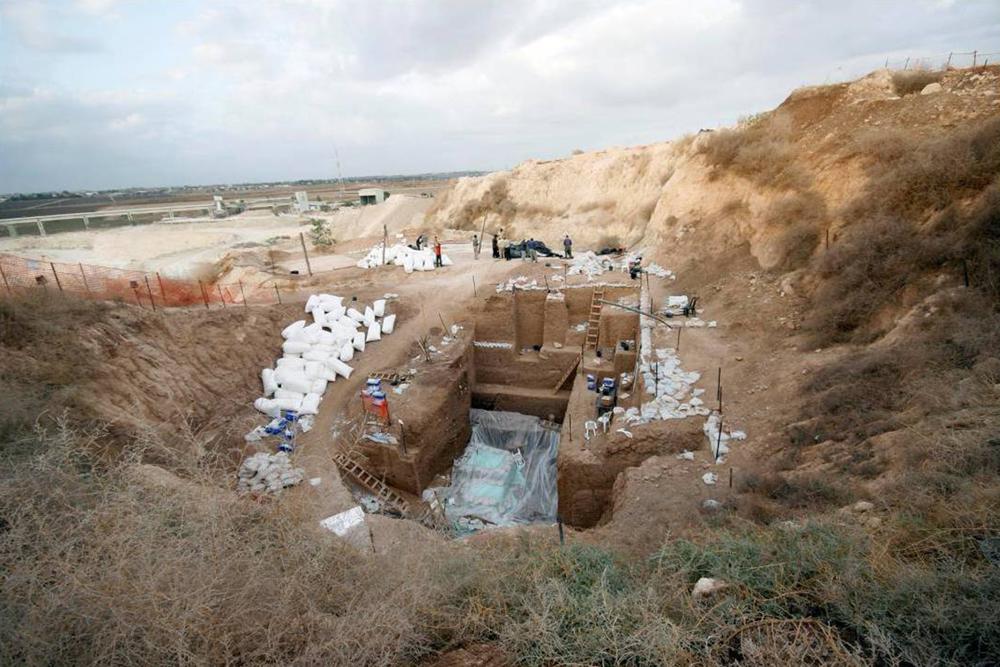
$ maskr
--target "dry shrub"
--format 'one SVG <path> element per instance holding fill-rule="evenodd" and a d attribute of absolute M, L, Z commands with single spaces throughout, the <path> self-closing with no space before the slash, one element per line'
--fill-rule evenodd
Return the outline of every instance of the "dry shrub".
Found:
<path fill-rule="evenodd" d="M 735 129 L 723 129 L 706 135 L 699 144 L 699 151 L 713 170 L 725 170 L 749 179 L 760 186 L 788 190 L 799 190 L 807 188 L 811 182 L 811 177 L 794 162 L 795 150 L 792 140 L 790 123 L 781 116 L 769 116 L 767 119 Z"/>
<path fill-rule="evenodd" d="M 918 93 L 920 93 L 926 85 L 940 81 L 944 73 L 927 70 L 916 69 L 914 70 L 905 70 L 893 72 L 891 76 L 893 87 L 897 95 L 902 96 Z"/>
<path fill-rule="evenodd" d="M 595 245 L 596 249 L 611 248 L 619 248 L 623 247 L 620 236 L 613 234 L 605 234 L 600 237 Z"/>
<path fill-rule="evenodd" d="M 778 236 L 777 245 L 782 257 L 780 267 L 786 270 L 796 269 L 806 264 L 813 253 L 818 243 L 820 227 L 827 221 L 827 213 L 825 201 L 813 191 L 788 193 L 773 201 L 765 213 L 765 220 Z"/>
<path fill-rule="evenodd" d="M 992 183 L 1000 172 L 1000 118 L 993 117 L 948 133 L 928 138 L 894 129 L 874 130 L 860 135 L 854 151 L 869 158 L 867 169 L 869 180 L 863 193 L 845 209 L 845 218 L 858 219 L 889 214 L 916 221 L 930 212 L 943 210 L 962 199 L 980 193 Z"/>
<path fill-rule="evenodd" d="M 768 473 L 746 473 L 741 477 L 740 490 L 745 493 L 751 493 L 778 502 L 787 507 L 798 509 L 820 509 L 835 505 L 841 504 L 850 498 L 850 493 L 835 481 L 817 474 L 783 474 L 767 472 Z"/>
<path fill-rule="evenodd" d="M 455 229 L 466 230 L 480 229 L 483 217 L 488 215 L 499 216 L 501 221 L 508 222 L 517 211 L 517 207 L 509 197 L 508 182 L 503 178 L 498 178 L 493 181 L 489 187 L 478 200 L 471 200 L 466 202 L 453 218 L 449 220 L 449 225 Z"/>

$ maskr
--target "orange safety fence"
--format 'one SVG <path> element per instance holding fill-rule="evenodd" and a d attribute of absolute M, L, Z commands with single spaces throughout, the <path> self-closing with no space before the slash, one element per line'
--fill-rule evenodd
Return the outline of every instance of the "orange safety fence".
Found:
<path fill-rule="evenodd" d="M 182 280 L 140 271 L 82 264 L 29 259 L 7 254 L 0 254 L 0 295 L 31 289 L 43 289 L 69 292 L 88 298 L 131 302 L 145 308 L 226 305 L 266 305 L 301 300 L 295 292 L 280 293 L 276 285 L 251 285 L 240 282 L 228 283 Z"/>

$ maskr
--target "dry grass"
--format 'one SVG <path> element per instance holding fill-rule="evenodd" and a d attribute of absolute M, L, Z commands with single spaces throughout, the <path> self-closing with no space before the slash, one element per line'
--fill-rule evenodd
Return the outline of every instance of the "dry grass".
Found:
<path fill-rule="evenodd" d="M 827 211 L 823 198 L 811 191 L 787 193 L 779 198 L 775 199 L 764 214 L 766 223 L 777 237 L 782 259 L 779 267 L 785 270 L 792 270 L 804 266 L 812 256 L 819 241 L 820 230 L 827 220 Z"/>
<path fill-rule="evenodd" d="M 920 93 L 926 85 L 940 81 L 944 74 L 944 71 L 934 71 L 919 69 L 912 70 L 894 71 L 891 76 L 893 87 L 897 95 L 902 96 L 913 94 Z"/>
<path fill-rule="evenodd" d="M 809 187 L 812 178 L 794 161 L 795 149 L 792 139 L 791 127 L 788 121 L 779 116 L 770 115 L 753 123 L 734 129 L 724 129 L 702 136 L 698 149 L 714 172 L 727 171 L 751 180 L 758 186 L 784 190 L 803 190 Z"/>

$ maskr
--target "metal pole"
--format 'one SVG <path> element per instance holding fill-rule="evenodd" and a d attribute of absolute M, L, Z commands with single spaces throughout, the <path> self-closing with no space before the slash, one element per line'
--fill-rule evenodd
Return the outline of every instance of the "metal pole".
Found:
<path fill-rule="evenodd" d="M 311 277 L 313 275 L 304 238 L 304 234 L 300 232 L 300 240 L 304 255 L 307 268 L 308 275 Z"/>
<path fill-rule="evenodd" d="M 277 284 L 275 282 L 274 287 L 274 289 L 276 294 L 278 305 L 282 304 L 282 302 L 280 296 L 280 292 L 279 292 Z"/>
<path fill-rule="evenodd" d="M 973 69 L 976 65 L 977 59 L 977 50 L 974 50 L 973 53 L 973 64 L 972 62 Z"/>
<path fill-rule="evenodd" d="M 381 264 L 383 267 L 386 263 L 386 257 L 387 235 L 387 225 L 383 224 L 383 240 L 382 259 Z"/>
<path fill-rule="evenodd" d="M 477 291 L 475 277 L 473 274 L 472 279 L 474 290 L 474 296 L 476 297 L 478 296 Z"/>
<path fill-rule="evenodd" d="M 2 265 L 0 265 L 0 277 L 2 277 L 4 285 L 8 292 L 11 292 L 12 290 L 8 282 L 7 278 L 3 269 Z"/>
<path fill-rule="evenodd" d="M 560 546 L 564 545 L 564 533 L 563 524 L 561 516 L 557 516 L 558 530 L 559 534 Z"/>
<path fill-rule="evenodd" d="M 677 331 L 677 338 L 675 350 L 679 355 L 679 351 L 681 336 L 682 327 L 678 326 Z"/>
<path fill-rule="evenodd" d="M 444 321 L 442 316 L 439 311 L 439 320 L 441 321 L 443 329 L 443 335 L 448 335 L 448 328 Z"/>
<path fill-rule="evenodd" d="M 223 308 L 225 308 L 226 307 L 225 300 L 223 293 L 221 289 L 221 284 L 217 283 L 217 288 Z"/>
<path fill-rule="evenodd" d="M 85 272 L 82 263 L 79 263 L 79 265 L 82 281 L 89 296 L 91 292 L 85 274 Z"/>
<path fill-rule="evenodd" d="M 717 439 L 717 443 L 715 455 L 715 459 L 718 460 L 719 456 L 719 452 L 721 447 L 721 439 L 723 423 L 722 416 L 720 413 L 719 418 L 719 427 Z"/>
<path fill-rule="evenodd" d="M 945 68 L 947 69 L 950 68 L 950 65 L 952 58 L 953 53 L 951 51 L 948 56 L 948 57 Z"/>
<path fill-rule="evenodd" d="M 200 279 L 198 282 L 203 298 L 206 309 L 209 309 L 209 303 L 207 293 L 203 283 Z"/>
<path fill-rule="evenodd" d="M 148 277 L 149 276 L 144 274 L 144 280 L 146 285 L 149 298 L 150 298 L 151 306 L 154 312 L 156 311 L 155 303 L 153 297 Z"/>
<path fill-rule="evenodd" d="M 165 308 L 167 305 L 166 294 L 160 274 L 157 271 L 156 275 L 158 283 L 159 288 L 161 293 L 161 298 Z"/>
<path fill-rule="evenodd" d="M 58 288 L 63 292 L 63 289 L 54 264 L 50 262 L 50 266 L 57 284 Z"/>
<path fill-rule="evenodd" d="M 248 308 L 245 293 L 243 286 L 242 281 L 239 281 L 239 285 L 243 301 L 243 305 Z"/>

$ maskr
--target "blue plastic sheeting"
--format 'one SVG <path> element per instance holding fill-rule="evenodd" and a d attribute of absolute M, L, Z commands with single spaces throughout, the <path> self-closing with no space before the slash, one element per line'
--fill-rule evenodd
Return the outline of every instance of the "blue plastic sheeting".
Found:
<path fill-rule="evenodd" d="M 555 522 L 558 504 L 556 460 L 559 438 L 557 427 L 536 417 L 511 412 L 476 410 L 469 411 L 472 430 L 469 444 L 462 456 L 455 461 L 450 486 L 444 489 L 445 516 L 459 528 L 472 529 L 486 525 L 506 526 L 539 522 Z"/>

